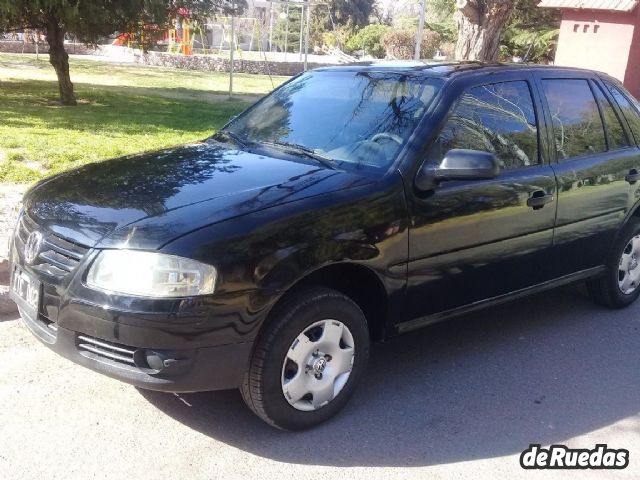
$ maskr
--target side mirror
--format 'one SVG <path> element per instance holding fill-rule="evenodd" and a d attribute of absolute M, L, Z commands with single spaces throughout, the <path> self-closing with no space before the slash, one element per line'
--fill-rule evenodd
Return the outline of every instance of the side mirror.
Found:
<path fill-rule="evenodd" d="M 482 151 L 463 149 L 453 149 L 448 151 L 439 165 L 423 164 L 416 177 L 415 182 L 416 187 L 422 191 L 427 191 L 432 190 L 437 187 L 438 183 L 448 180 L 478 180 L 495 178 L 499 173 L 500 169 L 498 159 L 494 154 Z"/>

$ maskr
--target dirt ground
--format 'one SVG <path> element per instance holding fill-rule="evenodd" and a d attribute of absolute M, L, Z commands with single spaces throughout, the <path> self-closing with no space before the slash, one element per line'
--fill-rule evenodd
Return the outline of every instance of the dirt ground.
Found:
<path fill-rule="evenodd" d="M 178 479 L 266 479 L 283 480 L 364 479 L 471 479 L 639 479 L 640 469 L 640 302 L 625 310 L 613 311 L 595 307 L 579 289 L 563 289 L 480 312 L 374 346 L 367 375 L 345 410 L 328 423 L 307 432 L 291 433 L 276 431 L 249 413 L 237 391 L 173 395 L 139 390 L 66 361 L 38 342 L 17 318 L 0 324 L 0 480 Z M 557 444 L 593 449 L 599 443 L 630 450 L 630 465 L 623 471 L 524 471 L 519 464 L 520 453 L 532 443 Z"/>
<path fill-rule="evenodd" d="M 7 259 L 9 235 L 11 234 L 19 209 L 19 204 L 22 197 L 27 188 L 27 185 L 0 183 L 0 263 Z"/>
<path fill-rule="evenodd" d="M 8 292 L 9 288 L 8 253 L 8 249 L 9 237 L 13 230 L 19 209 L 20 201 L 24 192 L 28 187 L 25 185 L 19 185 L 0 183 L 0 320 L 7 315 L 13 314 L 16 310 L 15 304 L 9 298 Z"/>

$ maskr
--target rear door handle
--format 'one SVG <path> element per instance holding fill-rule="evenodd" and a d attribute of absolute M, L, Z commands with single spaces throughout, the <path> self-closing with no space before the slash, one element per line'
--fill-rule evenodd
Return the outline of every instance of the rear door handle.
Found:
<path fill-rule="evenodd" d="M 551 202 L 554 200 L 554 196 L 551 194 L 547 194 L 542 190 L 534 191 L 527 201 L 527 205 L 533 209 L 533 210 L 537 210 L 543 208 L 546 204 Z"/>
<path fill-rule="evenodd" d="M 639 181 L 640 181 L 640 173 L 635 169 L 631 169 L 627 175 L 626 174 L 625 179 L 628 183 L 632 184 L 634 184 Z"/>

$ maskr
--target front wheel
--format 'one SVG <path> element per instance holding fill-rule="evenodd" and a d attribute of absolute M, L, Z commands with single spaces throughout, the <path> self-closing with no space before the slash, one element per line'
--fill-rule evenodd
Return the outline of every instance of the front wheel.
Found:
<path fill-rule="evenodd" d="M 287 430 L 298 430 L 311 427 L 325 421 L 337 413 L 348 401 L 365 369 L 369 354 L 369 333 L 365 317 L 359 307 L 349 298 L 334 290 L 320 287 L 298 291 L 276 309 L 257 342 L 250 366 L 245 376 L 241 390 L 245 402 L 260 418 L 275 427 Z"/>
<path fill-rule="evenodd" d="M 623 308 L 634 302 L 640 294 L 640 222 L 634 218 L 623 228 L 607 261 L 605 274 L 598 278 L 587 281 L 587 286 L 591 297 L 597 303 L 610 308 Z"/>

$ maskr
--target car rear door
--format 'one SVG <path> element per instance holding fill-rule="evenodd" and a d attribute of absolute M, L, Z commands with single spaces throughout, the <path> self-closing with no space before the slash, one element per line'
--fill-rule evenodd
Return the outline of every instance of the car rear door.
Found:
<path fill-rule="evenodd" d="M 525 70 L 463 81 L 455 87 L 460 92 L 441 124 L 440 131 L 427 150 L 425 162 L 438 165 L 448 150 L 459 148 L 487 151 L 496 154 L 502 164 L 498 178 L 489 180 L 441 182 L 432 192 L 417 192 L 415 188 L 407 188 L 410 220 L 407 306 L 409 318 L 422 317 L 451 310 L 528 287 L 542 281 L 536 269 L 551 245 L 556 209 L 556 184 L 553 172 L 546 159 L 546 148 L 541 148 L 539 106 L 532 79 Z M 428 318 L 418 318 L 404 326 L 410 328 L 432 320 Z"/>
<path fill-rule="evenodd" d="M 552 165 L 558 182 L 558 202 L 554 241 L 553 256 L 544 265 L 550 269 L 549 276 L 559 277 L 596 268 L 604 263 L 619 228 L 631 205 L 631 197 L 637 188 L 637 174 L 640 169 L 640 158 L 635 144 L 617 106 L 598 77 L 587 72 L 559 71 L 553 75 L 542 71 L 535 75 L 542 95 L 550 138 L 551 154 L 555 161 Z"/>

